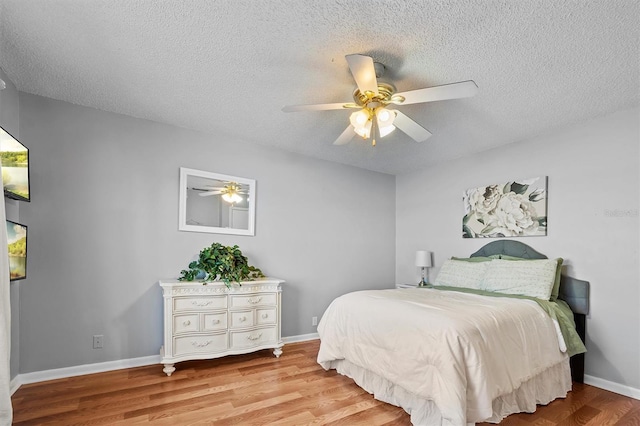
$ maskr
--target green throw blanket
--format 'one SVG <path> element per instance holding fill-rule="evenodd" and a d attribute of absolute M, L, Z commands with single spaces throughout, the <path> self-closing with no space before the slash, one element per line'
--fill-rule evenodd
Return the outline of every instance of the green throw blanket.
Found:
<path fill-rule="evenodd" d="M 542 300 L 534 297 L 498 293 L 466 288 L 442 286 L 433 286 L 432 288 L 439 290 L 454 291 L 469 293 L 493 297 L 506 297 L 533 300 L 553 319 L 557 321 L 564 339 L 567 349 L 568 356 L 571 356 L 586 352 L 586 348 L 576 330 L 573 313 L 567 303 L 559 299 L 554 302 Z"/>

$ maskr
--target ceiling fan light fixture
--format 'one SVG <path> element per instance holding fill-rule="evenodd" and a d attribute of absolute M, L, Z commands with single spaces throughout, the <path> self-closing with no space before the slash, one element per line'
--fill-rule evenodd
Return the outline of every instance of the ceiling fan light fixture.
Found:
<path fill-rule="evenodd" d="M 220 197 L 225 201 L 232 204 L 241 202 L 244 199 L 240 196 L 238 192 L 240 189 L 237 184 L 233 183 L 228 184 L 230 185 L 226 185 Z"/>
<path fill-rule="evenodd" d="M 350 122 L 353 127 L 355 132 L 360 136 L 366 139 L 370 136 L 371 132 L 372 122 L 371 118 L 371 114 L 368 109 L 364 108 L 351 114 L 350 118 Z"/>
<path fill-rule="evenodd" d="M 354 127 L 354 131 L 360 136 L 365 139 L 369 138 L 371 134 L 372 122 L 370 119 L 369 121 L 367 121 L 365 125 L 361 127 Z"/>
<path fill-rule="evenodd" d="M 242 197 L 238 194 L 237 193 L 232 191 L 233 192 L 229 192 L 222 194 L 222 199 L 227 202 L 230 203 L 237 203 L 242 201 Z"/>
<path fill-rule="evenodd" d="M 396 117 L 395 111 L 381 107 L 376 110 L 376 115 L 378 130 L 380 137 L 384 137 L 394 131 L 396 128 L 393 124 Z"/>
<path fill-rule="evenodd" d="M 383 107 L 381 107 L 376 110 L 376 115 L 378 123 L 381 128 L 392 125 L 395 118 L 395 112 L 387 109 Z"/>
<path fill-rule="evenodd" d="M 366 109 L 362 109 L 355 112 L 350 115 L 350 121 L 354 128 L 364 127 L 366 124 L 370 119 L 370 115 Z"/>

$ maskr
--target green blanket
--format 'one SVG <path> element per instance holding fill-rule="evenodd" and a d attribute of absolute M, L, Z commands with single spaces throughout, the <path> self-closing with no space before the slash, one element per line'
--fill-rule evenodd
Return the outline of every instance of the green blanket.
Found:
<path fill-rule="evenodd" d="M 455 291 L 475 294 L 493 297 L 506 297 L 533 300 L 553 319 L 555 319 L 558 323 L 566 345 L 568 355 L 571 356 L 586 352 L 586 348 L 576 330 L 573 313 L 567 303 L 559 299 L 554 302 L 542 300 L 534 297 L 498 293 L 472 289 L 456 287 L 440 286 L 429 286 L 438 290 Z"/>

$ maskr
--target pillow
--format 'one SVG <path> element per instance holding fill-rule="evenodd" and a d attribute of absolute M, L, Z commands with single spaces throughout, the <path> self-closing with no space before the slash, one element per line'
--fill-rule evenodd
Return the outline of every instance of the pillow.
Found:
<path fill-rule="evenodd" d="M 487 257 L 479 256 L 477 257 L 463 258 L 453 257 L 450 259 L 455 260 L 469 262 L 485 262 L 493 260 L 493 258 L 491 257 Z"/>
<path fill-rule="evenodd" d="M 550 301 L 556 301 L 559 295 L 559 290 L 561 279 L 562 266 L 563 262 L 563 258 L 556 258 L 557 263 L 557 267 L 555 279 L 551 294 Z"/>
<path fill-rule="evenodd" d="M 461 287 L 475 289 L 481 289 L 484 275 L 490 262 L 473 262 L 451 259 L 444 262 L 433 285 L 440 286 Z"/>
<path fill-rule="evenodd" d="M 550 300 L 551 294 L 555 281 L 557 266 L 558 264 L 556 260 L 545 259 L 523 260 L 509 260 L 495 259 L 489 263 L 482 284 L 482 289 L 488 291 L 506 294 L 515 294 L 538 298 L 544 300 Z"/>
<path fill-rule="evenodd" d="M 556 258 L 555 260 L 557 263 L 557 267 L 555 279 L 550 298 L 549 301 L 556 301 L 558 297 L 559 293 L 559 289 L 561 280 L 561 271 L 563 262 L 563 258 Z M 527 259 L 519 258 L 514 256 L 502 255 L 500 259 L 507 260 L 537 260 L 535 259 Z"/>

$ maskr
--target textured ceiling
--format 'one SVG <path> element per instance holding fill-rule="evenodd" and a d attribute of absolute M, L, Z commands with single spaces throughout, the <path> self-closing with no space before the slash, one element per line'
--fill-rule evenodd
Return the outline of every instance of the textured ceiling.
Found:
<path fill-rule="evenodd" d="M 640 104 L 639 35 L 640 2 L 634 0 L 568 1 L 549 0 L 513 1 L 286 0 L 192 0 L 172 1 L 150 0 L 2 0 L 0 12 L 0 65 L 20 91 L 198 130 L 220 137 L 235 138 L 382 172 L 397 174 L 505 144 L 525 140 L 566 125 Z M 280 108 L 287 104 L 349 102 L 355 86 L 343 56 L 353 53 L 368 54 L 388 68 L 385 77 L 403 91 L 471 79 L 479 86 L 479 94 L 471 98 L 398 107 L 434 134 L 420 145 L 398 131 L 378 141 L 376 148 L 356 137 L 346 146 L 331 145 L 348 123 L 349 110 L 283 113 Z"/>

